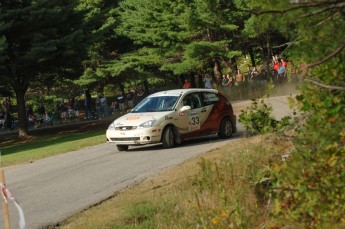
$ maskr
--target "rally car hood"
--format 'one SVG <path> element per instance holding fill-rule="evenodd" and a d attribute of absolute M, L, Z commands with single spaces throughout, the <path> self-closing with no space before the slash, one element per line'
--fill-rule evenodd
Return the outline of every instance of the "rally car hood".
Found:
<path fill-rule="evenodd" d="M 158 112 L 138 113 L 129 113 L 125 115 L 120 117 L 114 121 L 114 123 L 115 127 L 124 126 L 138 126 L 143 123 L 150 120 L 158 120 L 171 113 L 171 111 L 167 111 L 169 112 Z"/>

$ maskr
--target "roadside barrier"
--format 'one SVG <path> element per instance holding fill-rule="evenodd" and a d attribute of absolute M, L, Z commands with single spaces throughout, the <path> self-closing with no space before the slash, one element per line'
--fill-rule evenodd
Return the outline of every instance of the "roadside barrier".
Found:
<path fill-rule="evenodd" d="M 5 223 L 5 227 L 6 229 L 10 229 L 9 219 L 8 208 L 8 199 L 12 201 L 15 206 L 16 207 L 19 214 L 19 228 L 21 229 L 25 229 L 26 224 L 25 221 L 24 213 L 22 209 L 16 200 L 11 193 L 6 187 L 4 184 L 5 183 L 4 178 L 4 174 L 2 170 L 0 172 L 0 181 L 3 183 L 0 183 L 0 185 L 1 195 L 3 199 L 4 219 Z"/>

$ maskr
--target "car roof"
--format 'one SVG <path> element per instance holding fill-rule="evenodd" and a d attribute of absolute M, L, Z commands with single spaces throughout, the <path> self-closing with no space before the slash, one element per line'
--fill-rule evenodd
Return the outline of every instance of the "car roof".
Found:
<path fill-rule="evenodd" d="M 209 89 L 197 88 L 193 88 L 191 89 L 179 89 L 169 90 L 157 92 L 153 94 L 150 95 L 150 97 L 168 96 L 179 96 L 187 93 L 194 92 L 209 92 L 218 93 L 218 91 L 214 89 Z"/>

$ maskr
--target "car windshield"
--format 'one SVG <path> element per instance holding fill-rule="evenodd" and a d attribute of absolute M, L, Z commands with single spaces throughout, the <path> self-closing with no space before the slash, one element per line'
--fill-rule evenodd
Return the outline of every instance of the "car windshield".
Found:
<path fill-rule="evenodd" d="M 171 111 L 175 108 L 176 103 L 179 98 L 179 96 L 158 96 L 156 97 L 147 97 L 138 104 L 138 105 L 133 108 L 132 113 L 152 112 L 156 112 Z"/>

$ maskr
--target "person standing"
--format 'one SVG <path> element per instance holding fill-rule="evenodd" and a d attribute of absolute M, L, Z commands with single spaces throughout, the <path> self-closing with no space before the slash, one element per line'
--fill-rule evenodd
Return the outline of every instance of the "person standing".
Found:
<path fill-rule="evenodd" d="M 188 79 L 185 79 L 185 84 L 184 82 L 183 88 L 186 89 L 191 88 L 191 85 Z"/>
<path fill-rule="evenodd" d="M 129 90 L 126 96 L 127 100 L 128 109 L 129 108 L 133 108 L 134 106 L 134 101 L 133 103 L 134 95 L 131 91 L 132 90 Z"/>
<path fill-rule="evenodd" d="M 212 89 L 212 81 L 209 75 L 207 73 L 206 76 L 204 80 L 204 85 L 206 89 Z"/>
<path fill-rule="evenodd" d="M 250 79 L 251 81 L 252 90 L 251 90 L 255 98 L 258 94 L 258 90 L 259 78 L 259 72 L 258 72 L 256 67 L 253 67 L 253 70 L 252 70 Z"/>
<path fill-rule="evenodd" d="M 121 115 L 123 111 L 124 113 L 126 108 L 124 96 L 122 95 L 117 98 L 117 99 L 119 103 L 119 109 L 121 113 Z"/>
<path fill-rule="evenodd" d="M 108 111 L 107 106 L 107 100 L 104 94 L 101 94 L 100 103 L 101 107 L 100 111 L 101 109 L 101 117 L 103 117 L 103 118 L 107 116 Z"/>
<path fill-rule="evenodd" d="M 243 87 L 245 79 L 243 74 L 241 73 L 239 69 L 238 68 L 237 73 L 235 77 L 235 85 L 237 88 L 238 94 L 240 99 L 241 97 L 242 99 L 243 93 Z"/>
<path fill-rule="evenodd" d="M 278 73 L 278 84 L 281 84 L 287 80 L 285 80 L 286 76 L 286 69 L 283 63 L 281 61 L 279 66 Z"/>
<path fill-rule="evenodd" d="M 226 90 L 228 85 L 229 79 L 228 80 L 227 75 L 223 74 L 222 85 L 224 89 L 225 90 Z"/>

